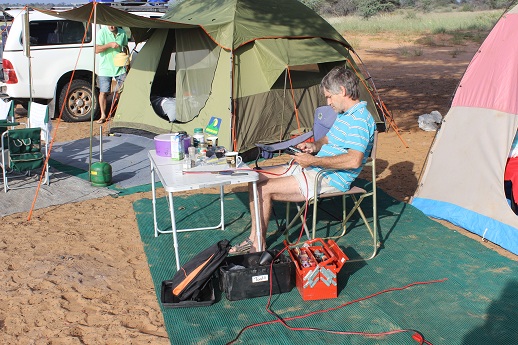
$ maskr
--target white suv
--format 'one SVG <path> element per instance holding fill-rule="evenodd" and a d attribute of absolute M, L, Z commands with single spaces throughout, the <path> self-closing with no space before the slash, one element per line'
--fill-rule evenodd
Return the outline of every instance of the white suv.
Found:
<path fill-rule="evenodd" d="M 65 103 L 62 120 L 72 122 L 76 122 L 89 120 L 93 105 L 98 105 L 97 98 L 98 92 L 92 93 L 92 79 L 94 47 L 92 40 L 92 30 L 88 30 L 83 47 L 81 43 L 85 32 L 86 23 L 67 20 L 49 15 L 36 11 L 29 11 L 29 17 L 30 49 L 32 77 L 32 96 L 29 85 L 29 59 L 24 55 L 22 40 L 22 30 L 25 14 L 11 13 L 14 18 L 3 52 L 3 65 L 5 92 L 9 98 L 26 106 L 30 98 L 36 101 L 55 105 L 50 107 L 57 115 Z M 152 7 L 152 11 L 144 11 L 144 7 L 138 6 L 138 12 L 131 11 L 131 13 L 152 18 L 159 18 L 164 14 L 166 7 Z M 135 47 L 130 38 L 130 51 Z M 70 83 L 70 90 L 67 98 L 67 90 Z M 98 113 L 96 108 L 94 114 Z"/>

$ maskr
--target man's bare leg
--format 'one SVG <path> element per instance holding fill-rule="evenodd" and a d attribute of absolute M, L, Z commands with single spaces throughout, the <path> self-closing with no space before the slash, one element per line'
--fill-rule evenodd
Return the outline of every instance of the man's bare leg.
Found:
<path fill-rule="evenodd" d="M 108 93 L 104 92 L 100 92 L 99 95 L 99 105 L 101 113 L 101 115 L 100 119 L 96 122 L 100 124 L 105 122 L 107 117 L 106 115 L 106 111 L 107 97 Z"/>
<path fill-rule="evenodd" d="M 254 208 L 252 184 L 249 184 L 249 202 L 252 220 L 251 232 L 249 238 L 253 242 L 251 252 L 256 252 L 267 247 L 265 242 L 268 224 L 271 214 L 273 201 L 284 201 L 297 202 L 304 201 L 305 197 L 300 191 L 299 184 L 295 177 L 282 175 L 286 170 L 286 166 L 275 167 L 264 172 L 260 172 L 260 178 L 257 184 L 258 191 L 261 233 L 261 242 L 264 248 L 258 248 L 258 242 L 256 230 L 256 225 L 254 221 L 255 217 L 255 210 Z"/>

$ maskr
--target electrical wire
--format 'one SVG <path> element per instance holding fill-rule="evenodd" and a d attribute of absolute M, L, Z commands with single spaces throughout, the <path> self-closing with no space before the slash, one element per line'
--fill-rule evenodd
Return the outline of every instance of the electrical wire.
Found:
<path fill-rule="evenodd" d="M 266 311 L 277 318 L 277 319 L 249 325 L 242 328 L 235 338 L 226 344 L 229 345 L 234 344 L 246 330 L 266 325 L 280 323 L 288 329 L 295 331 L 316 331 L 335 334 L 348 335 L 360 335 L 368 337 L 382 336 L 413 331 L 412 338 L 420 344 L 432 345 L 432 343 L 426 340 L 421 332 L 411 329 L 403 329 L 372 333 L 368 332 L 340 331 L 327 330 L 315 328 L 292 327 L 287 324 L 286 321 L 296 320 L 331 311 L 340 309 L 353 304 L 390 292 L 405 290 L 413 286 L 426 285 L 443 282 L 447 280 L 447 278 L 442 278 L 442 279 L 418 282 L 411 283 L 401 287 L 395 287 L 382 290 L 367 296 L 350 301 L 334 307 L 318 310 L 308 313 L 290 317 L 283 318 L 270 309 L 271 293 L 266 307 Z"/>
<path fill-rule="evenodd" d="M 290 249 L 287 244 L 275 257 L 270 264 L 269 279 L 269 294 L 265 310 L 270 314 L 275 317 L 275 320 L 267 321 L 246 326 L 238 333 L 234 339 L 227 343 L 227 345 L 235 343 L 243 333 L 248 329 L 275 323 L 279 323 L 291 331 L 309 331 L 343 335 L 359 335 L 367 337 L 377 337 L 403 333 L 412 333 L 411 338 L 421 345 L 432 345 L 432 343 L 426 340 L 422 333 L 413 329 L 399 329 L 382 332 L 371 332 L 349 331 L 330 330 L 311 327 L 293 327 L 287 324 L 288 321 L 306 318 L 315 315 L 337 310 L 352 304 L 369 299 L 382 294 L 390 292 L 404 290 L 416 285 L 425 285 L 447 281 L 447 278 L 423 282 L 416 282 L 400 287 L 391 288 L 377 292 L 368 296 L 344 303 L 337 306 L 287 318 L 283 318 L 271 309 L 271 302 L 273 287 L 273 281 L 272 277 L 273 269 L 273 265 L 276 260 L 285 250 Z M 297 245 L 300 241 L 304 228 L 305 221 L 307 216 L 309 187 L 306 174 L 302 170 L 306 186 L 306 191 L 305 196 L 306 200 L 302 226 L 297 240 L 293 245 Z M 280 173 L 269 172 L 266 170 L 260 173 L 276 176 L 281 176 L 287 173 L 293 167 L 293 159 L 289 164 L 286 170 Z"/>
<path fill-rule="evenodd" d="M 42 169 L 42 173 L 37 187 L 35 193 L 27 218 L 27 222 L 31 220 L 34 209 L 41 185 L 43 181 L 44 172 L 48 164 L 51 154 L 55 138 L 62 120 L 62 116 L 65 108 L 66 102 L 64 102 L 61 106 L 58 118 L 48 147 L 48 151 L 46 155 Z M 67 98 L 70 91 L 71 84 L 74 79 L 75 74 L 79 59 L 83 50 L 84 44 L 87 36 L 88 28 L 90 25 L 93 15 L 93 8 L 87 23 L 86 28 L 83 36 L 76 61 L 70 77 L 66 92 Z M 93 7 L 95 9 L 95 2 Z"/>

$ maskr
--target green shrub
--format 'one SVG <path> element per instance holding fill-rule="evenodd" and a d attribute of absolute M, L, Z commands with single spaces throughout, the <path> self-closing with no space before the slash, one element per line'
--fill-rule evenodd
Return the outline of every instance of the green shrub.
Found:
<path fill-rule="evenodd" d="M 364 18 L 369 18 L 376 15 L 380 13 L 389 12 L 393 12 L 397 8 L 395 2 L 388 0 L 359 0 L 357 7 L 358 14 Z"/>

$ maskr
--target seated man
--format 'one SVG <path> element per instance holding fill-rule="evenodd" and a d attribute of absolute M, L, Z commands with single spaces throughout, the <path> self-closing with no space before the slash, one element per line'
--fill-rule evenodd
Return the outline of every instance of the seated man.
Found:
<path fill-rule="evenodd" d="M 314 143 L 302 143 L 297 146 L 304 152 L 295 154 L 294 159 L 296 163 L 287 171 L 287 166 L 276 166 L 258 171 L 260 176 L 257 185 L 259 201 L 262 236 L 261 241 L 264 247 L 265 239 L 273 201 L 301 202 L 314 195 L 314 179 L 320 168 L 326 168 L 337 169 L 337 171 L 326 174 L 318 190 L 319 194 L 349 190 L 351 184 L 359 174 L 369 155 L 372 148 L 376 126 L 373 118 L 366 107 L 366 102 L 359 101 L 358 77 L 351 71 L 342 66 L 333 69 L 322 79 L 321 88 L 329 104 L 338 114 L 337 118 L 327 135 Z M 250 237 L 241 243 L 231 248 L 230 254 L 262 251 L 258 244 L 254 222 L 253 221 Z M 252 185 L 249 185 L 251 218 L 255 220 L 255 213 L 252 195 Z"/>

